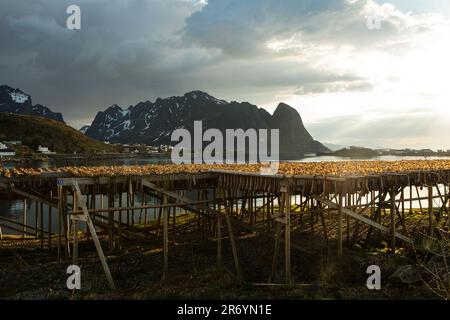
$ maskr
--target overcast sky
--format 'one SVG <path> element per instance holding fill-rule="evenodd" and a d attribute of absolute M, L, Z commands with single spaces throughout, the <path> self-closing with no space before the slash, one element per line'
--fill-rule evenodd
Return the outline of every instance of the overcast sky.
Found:
<path fill-rule="evenodd" d="M 0 83 L 20 88 L 32 96 L 34 102 L 49 106 L 52 110 L 62 112 L 67 123 L 76 127 L 90 123 L 97 112 L 115 103 L 125 107 L 147 100 L 181 94 L 193 90 L 202 90 L 222 99 L 252 102 L 272 112 L 281 100 L 296 108 L 313 136 L 322 142 L 373 147 L 450 148 L 449 134 L 450 102 L 450 2 L 446 0 L 394 0 L 388 1 L 354 0 L 71 0 L 0 0 Z M 67 30 L 66 25 L 66 7 L 75 3 L 81 7 L 81 30 Z M 379 30 L 366 21 L 374 21 L 371 16 L 382 19 Z"/>

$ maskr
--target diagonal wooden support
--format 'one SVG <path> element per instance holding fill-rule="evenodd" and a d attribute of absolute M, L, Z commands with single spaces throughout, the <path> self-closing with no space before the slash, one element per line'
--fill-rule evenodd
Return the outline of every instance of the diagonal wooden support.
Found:
<path fill-rule="evenodd" d="M 168 196 L 181 202 L 182 203 L 177 205 L 178 206 L 194 212 L 198 212 L 200 211 L 194 208 L 197 208 L 204 211 L 209 214 L 216 216 L 221 216 L 222 218 L 226 218 L 226 215 L 223 213 L 213 209 L 201 203 L 197 203 L 191 199 L 187 197 L 181 196 L 174 192 L 169 191 L 154 184 L 142 178 L 142 185 L 163 194 L 167 194 Z M 246 230 L 253 232 L 258 232 L 272 239 L 276 239 L 273 235 L 268 232 L 258 229 L 254 226 L 250 226 L 246 224 L 238 219 L 230 215 L 230 220 L 233 224 L 238 226 Z M 303 253 L 310 255 L 315 255 L 311 252 L 295 244 L 291 244 L 291 248 L 295 249 Z M 184 203 L 190 203 L 193 205 L 185 205 Z M 280 240 L 283 245 L 285 240 Z M 283 218 L 283 223 L 285 222 Z"/>
<path fill-rule="evenodd" d="M 73 184 L 73 189 L 76 196 L 76 201 L 75 205 L 81 207 L 83 213 L 80 215 L 76 215 L 74 219 L 85 221 L 90 231 L 93 240 L 101 263 L 111 290 L 115 290 L 115 286 L 104 254 L 100 243 L 94 226 L 85 203 L 83 200 L 81 192 L 77 182 L 76 183 L 76 179 Z"/>
<path fill-rule="evenodd" d="M 238 279 L 241 280 L 241 275 L 236 246 L 235 243 L 234 234 L 231 221 L 231 217 L 229 213 L 229 207 L 225 204 L 225 209 L 227 214 L 214 210 L 205 205 L 195 205 L 200 209 L 205 211 L 217 217 L 224 217 L 227 224 L 227 227 L 232 248 L 234 262 Z M 193 202 L 188 198 L 182 196 L 175 192 L 169 191 L 158 186 L 142 178 L 142 185 L 149 188 L 161 193 L 167 197 L 167 196 L 182 202 Z M 222 190 L 222 198 L 225 199 L 224 193 Z"/>
<path fill-rule="evenodd" d="M 391 229 L 388 228 L 380 224 L 373 221 L 368 218 L 358 214 L 348 209 L 344 208 L 342 208 L 342 213 L 343 213 L 349 216 L 366 224 L 382 231 L 383 232 L 387 233 L 391 233 Z M 339 209 L 339 205 L 338 205 L 331 201 L 321 198 L 323 197 L 316 196 L 312 196 L 312 197 L 321 202 L 327 205 L 332 208 Z M 412 239 L 401 234 L 397 232 L 395 232 L 395 237 L 408 243 L 410 244 L 414 243 Z"/>
<path fill-rule="evenodd" d="M 225 205 L 226 215 L 225 215 L 228 232 L 229 237 L 232 249 L 233 258 L 235 266 L 236 274 L 239 281 L 243 280 L 242 279 L 237 251 L 236 242 L 235 243 L 234 232 L 232 226 L 232 224 L 230 218 L 229 206 L 225 203 Z"/>

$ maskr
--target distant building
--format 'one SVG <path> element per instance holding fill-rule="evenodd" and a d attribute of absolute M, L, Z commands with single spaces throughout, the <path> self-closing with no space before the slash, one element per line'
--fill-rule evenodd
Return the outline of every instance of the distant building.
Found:
<path fill-rule="evenodd" d="M 39 144 L 37 151 L 38 152 L 44 154 L 55 154 L 55 152 L 51 152 L 48 147 L 44 147 L 40 145 Z"/>
<path fill-rule="evenodd" d="M 14 157 L 16 154 L 14 150 L 10 149 L 7 148 L 6 144 L 0 142 L 0 158 L 5 157 Z"/>
<path fill-rule="evenodd" d="M 5 157 L 14 157 L 16 154 L 14 150 L 10 149 L 0 149 L 0 158 Z"/>
<path fill-rule="evenodd" d="M 10 145 L 22 145 L 22 141 L 16 141 L 12 140 L 14 141 L 4 141 L 5 144 Z"/>
<path fill-rule="evenodd" d="M 172 146 L 168 145 L 160 145 L 159 148 L 159 152 L 165 153 L 170 151 L 174 148 Z"/>

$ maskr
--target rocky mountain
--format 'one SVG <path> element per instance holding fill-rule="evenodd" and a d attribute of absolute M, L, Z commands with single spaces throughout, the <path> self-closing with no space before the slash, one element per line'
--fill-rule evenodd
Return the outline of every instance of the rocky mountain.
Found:
<path fill-rule="evenodd" d="M 13 113 L 22 115 L 26 115 L 39 116 L 54 120 L 61 122 L 64 122 L 63 117 L 61 113 L 56 113 L 52 111 L 47 107 L 39 104 L 33 105 L 31 96 L 30 96 L 19 89 L 15 89 L 5 85 L 1 85 L 0 88 L 0 112 Z"/>
<path fill-rule="evenodd" d="M 85 125 L 87 126 L 84 126 L 78 130 L 82 133 L 85 134 L 87 130 L 88 130 L 90 126 L 89 125 Z"/>
<path fill-rule="evenodd" d="M 159 98 L 154 102 L 146 101 L 124 109 L 116 104 L 98 113 L 93 122 L 85 132 L 87 136 L 102 141 L 127 144 L 140 143 L 149 145 L 176 144 L 170 140 L 172 131 L 179 128 L 183 128 L 193 132 L 193 121 L 202 121 L 204 130 L 211 128 L 217 128 L 223 132 L 227 129 L 280 129 L 280 154 L 283 159 L 296 158 L 308 153 L 315 153 L 329 150 L 319 142 L 314 140 L 304 126 L 301 117 L 295 109 L 281 102 L 272 116 L 265 110 L 247 102 L 239 103 L 234 101 L 229 102 L 215 98 L 204 92 L 198 91 L 192 91 L 180 97 L 171 97 L 164 99 Z"/>

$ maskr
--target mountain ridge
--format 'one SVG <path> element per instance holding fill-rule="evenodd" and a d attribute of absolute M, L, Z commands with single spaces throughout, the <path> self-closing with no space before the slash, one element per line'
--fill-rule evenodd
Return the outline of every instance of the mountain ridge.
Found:
<path fill-rule="evenodd" d="M 140 102 L 135 105 L 124 108 L 114 104 L 102 111 L 98 112 L 91 125 L 85 128 L 85 134 L 90 137 L 102 141 L 126 144 L 140 143 L 152 145 L 175 144 L 169 139 L 173 130 L 183 128 L 193 133 L 193 121 L 202 121 L 203 129 L 216 128 L 223 132 L 227 129 L 280 129 L 280 154 L 282 159 L 294 159 L 309 153 L 316 153 L 330 150 L 312 137 L 305 127 L 299 113 L 292 107 L 284 103 L 280 103 L 272 115 L 264 109 L 247 102 L 227 101 L 216 98 L 203 91 L 195 90 L 187 93 L 182 96 L 175 96 L 164 98 L 157 98 L 154 103 L 150 101 Z"/>
<path fill-rule="evenodd" d="M 43 117 L 49 119 L 55 120 L 60 122 L 65 123 L 63 117 L 61 113 L 54 112 L 49 108 L 40 104 L 33 105 L 31 96 L 27 94 L 18 88 L 13 88 L 9 86 L 5 85 L 0 85 L 0 112 Z"/>

